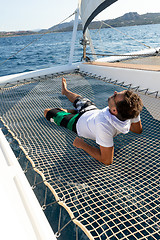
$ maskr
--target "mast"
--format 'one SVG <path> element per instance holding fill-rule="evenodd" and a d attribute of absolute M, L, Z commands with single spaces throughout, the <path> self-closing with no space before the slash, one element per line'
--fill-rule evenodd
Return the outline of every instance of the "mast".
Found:
<path fill-rule="evenodd" d="M 90 48 L 93 54 L 93 57 L 95 61 L 97 58 L 94 48 L 93 43 L 92 45 L 92 40 L 91 40 L 88 28 L 87 29 L 86 31 L 83 35 L 83 39 L 80 40 L 80 44 L 83 45 L 83 55 L 82 59 L 86 61 L 90 61 L 89 57 L 87 57 L 86 53 L 87 45 L 90 45 Z"/>
<path fill-rule="evenodd" d="M 88 26 L 96 16 L 106 8 L 108 7 L 115 2 L 119 0 L 83 0 L 79 0 L 79 7 L 80 15 L 82 22 L 83 34 L 83 38 L 80 42 L 83 46 L 83 56 L 82 58 L 87 61 L 89 59 L 86 55 L 86 48 L 89 43 L 90 45 L 93 54 L 94 52 L 95 54 L 94 49 L 91 40 L 89 36 Z"/>
<path fill-rule="evenodd" d="M 86 44 L 87 46 L 86 41 L 86 37 L 84 33 L 83 35 L 83 59 L 86 59 Z"/>

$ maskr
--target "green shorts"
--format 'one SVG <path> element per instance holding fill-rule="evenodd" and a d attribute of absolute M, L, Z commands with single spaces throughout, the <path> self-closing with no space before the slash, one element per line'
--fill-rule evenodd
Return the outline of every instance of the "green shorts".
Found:
<path fill-rule="evenodd" d="M 47 112 L 47 117 L 46 115 L 47 120 L 52 121 L 50 122 L 54 122 L 59 126 L 61 126 L 73 131 L 76 133 L 77 133 L 76 128 L 76 124 L 80 116 L 81 116 L 80 113 L 74 114 L 68 113 L 58 108 L 54 108 L 56 109 L 51 109 L 51 110 Z"/>
<path fill-rule="evenodd" d="M 78 120 L 82 115 L 84 113 L 87 111 L 93 110 L 97 109 L 97 108 L 93 102 L 86 98 L 78 97 L 73 104 L 77 113 L 73 114 L 72 113 L 68 113 L 58 108 L 50 109 L 52 110 L 48 111 L 46 117 L 48 121 L 54 122 L 59 126 L 61 126 L 73 131 L 76 133 L 77 133 L 76 128 L 76 124 Z"/>

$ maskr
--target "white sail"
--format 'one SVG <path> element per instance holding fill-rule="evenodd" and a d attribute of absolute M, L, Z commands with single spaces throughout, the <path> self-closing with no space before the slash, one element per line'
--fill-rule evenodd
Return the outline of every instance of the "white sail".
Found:
<path fill-rule="evenodd" d="M 84 34 L 86 30 L 91 21 L 102 11 L 113 3 L 119 0 L 79 0 L 79 9 L 81 18 L 82 20 L 83 32 Z"/>

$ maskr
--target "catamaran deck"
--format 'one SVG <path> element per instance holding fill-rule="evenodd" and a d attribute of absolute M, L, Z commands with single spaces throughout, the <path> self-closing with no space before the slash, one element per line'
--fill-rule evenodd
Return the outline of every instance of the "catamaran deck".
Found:
<path fill-rule="evenodd" d="M 121 68 L 134 69 L 138 70 L 155 71 L 160 71 L 160 56 L 155 56 L 151 57 L 146 57 L 133 59 L 123 60 L 119 62 L 113 62 L 115 63 L 107 62 L 94 62 L 84 63 L 87 64 L 95 65 L 99 66 L 114 67 Z"/>
<path fill-rule="evenodd" d="M 109 166 L 105 166 L 89 156 L 81 150 L 74 147 L 72 144 L 76 134 L 64 128 L 58 126 L 46 120 L 43 115 L 44 109 L 58 107 L 71 108 L 72 106 L 65 97 L 61 95 L 61 76 L 56 74 L 46 76 L 28 80 L 16 85 L 8 85 L 1 88 L 0 95 L 0 104 L 1 120 L 3 124 L 10 132 L 15 140 L 32 165 L 32 169 L 28 170 L 34 171 L 41 176 L 45 185 L 53 194 L 55 198 L 55 203 L 63 207 L 69 214 L 72 221 L 83 230 L 88 238 L 97 240 L 114 239 L 159 239 L 160 233 L 159 203 L 159 169 L 160 149 L 159 145 L 160 139 L 160 99 L 140 93 L 144 103 L 144 108 L 141 115 L 143 127 L 143 132 L 140 136 L 132 133 L 125 135 L 121 134 L 114 138 L 115 146 L 115 150 L 114 163 Z M 102 108 L 106 106 L 108 97 L 115 91 L 120 91 L 127 88 L 115 83 L 108 82 L 103 78 L 101 79 L 77 73 L 65 74 L 69 89 L 91 99 L 96 104 L 98 108 Z M 57 237 L 63 229 L 63 225 L 59 224 Z M 46 197 L 45 195 L 43 209 L 51 205 L 46 203 Z M 92 140 L 86 140 L 91 144 L 96 145 Z M 21 152 L 17 157 L 21 159 Z"/>
<path fill-rule="evenodd" d="M 132 59 L 124 60 L 121 62 L 125 63 L 128 63 L 142 65 L 147 65 L 160 66 L 160 56 L 151 56 L 149 57 L 145 57 L 141 58 L 143 57 Z"/>

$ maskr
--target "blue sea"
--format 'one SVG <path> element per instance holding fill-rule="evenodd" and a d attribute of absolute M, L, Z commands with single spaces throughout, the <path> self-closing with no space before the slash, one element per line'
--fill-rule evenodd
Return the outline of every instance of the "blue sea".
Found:
<path fill-rule="evenodd" d="M 39 37 L 39 35 L 22 36 L 14 37 L 10 37 L 0 38 L 0 76 L 8 75 L 18 73 L 24 72 L 51 67 L 59 65 L 67 64 L 69 59 L 69 55 L 72 35 L 72 32 L 65 32 L 61 33 L 54 33 L 46 34 L 36 41 L 33 41 Z M 96 53 L 115 54 L 121 54 L 139 50 L 147 48 L 145 46 L 139 43 L 140 42 L 149 46 L 155 48 L 160 46 L 160 24 L 156 24 L 152 25 L 135 26 L 125 27 L 121 27 L 114 29 L 109 28 L 105 29 L 95 30 L 90 30 L 90 33 Z M 78 62 L 81 61 L 82 55 L 82 47 L 79 42 L 82 37 L 82 32 L 78 31 L 76 44 L 75 45 L 75 49 L 74 62 Z M 16 55 L 15 54 L 31 42 L 34 42 Z M 4 63 L 3 62 L 11 56 L 14 56 Z M 86 52 L 91 52 L 88 48 Z M 139 42 L 132 39 L 133 38 L 139 41 Z"/>

